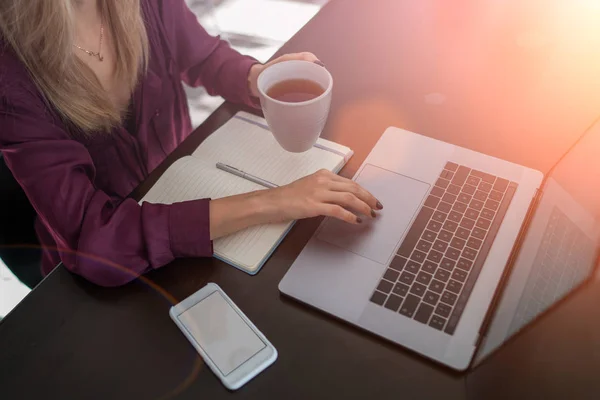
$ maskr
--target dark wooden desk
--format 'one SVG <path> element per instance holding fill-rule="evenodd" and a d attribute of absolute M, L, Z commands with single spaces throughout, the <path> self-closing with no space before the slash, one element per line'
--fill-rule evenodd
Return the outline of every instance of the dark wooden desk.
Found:
<path fill-rule="evenodd" d="M 480 367 L 466 374 L 455 374 L 406 351 L 280 296 L 277 285 L 320 221 L 312 220 L 298 223 L 259 274 L 253 277 L 214 260 L 180 260 L 127 286 L 114 289 L 97 288 L 59 267 L 0 324 L 0 397 L 4 399 L 39 398 L 133 399 L 146 398 L 212 399 L 232 396 L 211 373 L 168 317 L 170 304 L 191 294 L 211 280 L 218 283 L 277 347 L 280 357 L 274 365 L 235 394 L 239 398 L 273 399 L 352 398 L 394 399 L 423 398 L 596 398 L 600 388 L 600 325 L 597 308 L 600 303 L 599 281 L 589 284 L 504 347 Z M 593 1 L 566 2 L 558 0 L 516 1 L 418 0 L 333 0 L 279 52 L 314 51 L 332 72 L 335 82 L 331 115 L 324 136 L 351 146 L 357 153 L 342 174 L 351 177 L 387 125 L 397 126 L 546 171 L 593 120 L 600 107 L 600 11 Z M 139 189 L 142 194 L 173 160 L 188 153 L 238 109 L 227 103 L 208 119 Z"/>

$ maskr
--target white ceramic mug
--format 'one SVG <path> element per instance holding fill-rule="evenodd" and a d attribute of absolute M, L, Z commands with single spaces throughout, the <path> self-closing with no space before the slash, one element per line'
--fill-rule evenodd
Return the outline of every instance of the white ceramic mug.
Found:
<path fill-rule="evenodd" d="M 331 74 L 323 67 L 313 62 L 296 60 L 279 62 L 267 68 L 258 77 L 258 87 L 262 110 L 271 131 L 278 142 L 285 150 L 292 152 L 303 152 L 308 150 L 315 144 L 325 125 L 330 107 L 333 82 Z M 277 83 L 292 79 L 306 79 L 316 82 L 325 90 L 319 97 L 303 102 L 285 102 L 271 98 L 267 94 L 268 90 Z"/>

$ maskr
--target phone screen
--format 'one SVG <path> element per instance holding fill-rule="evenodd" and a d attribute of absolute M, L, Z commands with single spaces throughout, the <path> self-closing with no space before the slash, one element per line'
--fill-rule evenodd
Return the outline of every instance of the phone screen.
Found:
<path fill-rule="evenodd" d="M 178 316 L 179 320 L 225 377 L 267 346 L 252 330 L 219 292 L 215 291 L 211 294 Z"/>

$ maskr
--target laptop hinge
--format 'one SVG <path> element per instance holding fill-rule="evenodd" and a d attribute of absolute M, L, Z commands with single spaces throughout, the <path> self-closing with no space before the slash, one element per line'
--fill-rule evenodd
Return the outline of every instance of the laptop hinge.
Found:
<path fill-rule="evenodd" d="M 525 236 L 543 193 L 543 190 L 538 188 L 531 202 L 514 244 L 493 298 L 478 333 L 474 347 L 478 348 L 486 335 L 496 310 L 499 301 L 502 296 L 506 282 L 511 272 L 522 247 L 525 237 Z"/>

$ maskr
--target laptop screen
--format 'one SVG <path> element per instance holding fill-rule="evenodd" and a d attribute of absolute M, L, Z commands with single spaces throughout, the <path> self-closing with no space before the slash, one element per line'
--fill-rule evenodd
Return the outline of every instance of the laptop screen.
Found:
<path fill-rule="evenodd" d="M 538 204 L 533 214 L 514 265 L 508 276 L 491 322 L 475 359 L 475 364 L 480 361 L 570 293 L 595 273 L 600 251 L 600 122 L 596 122 L 557 164 L 546 178 Z"/>

